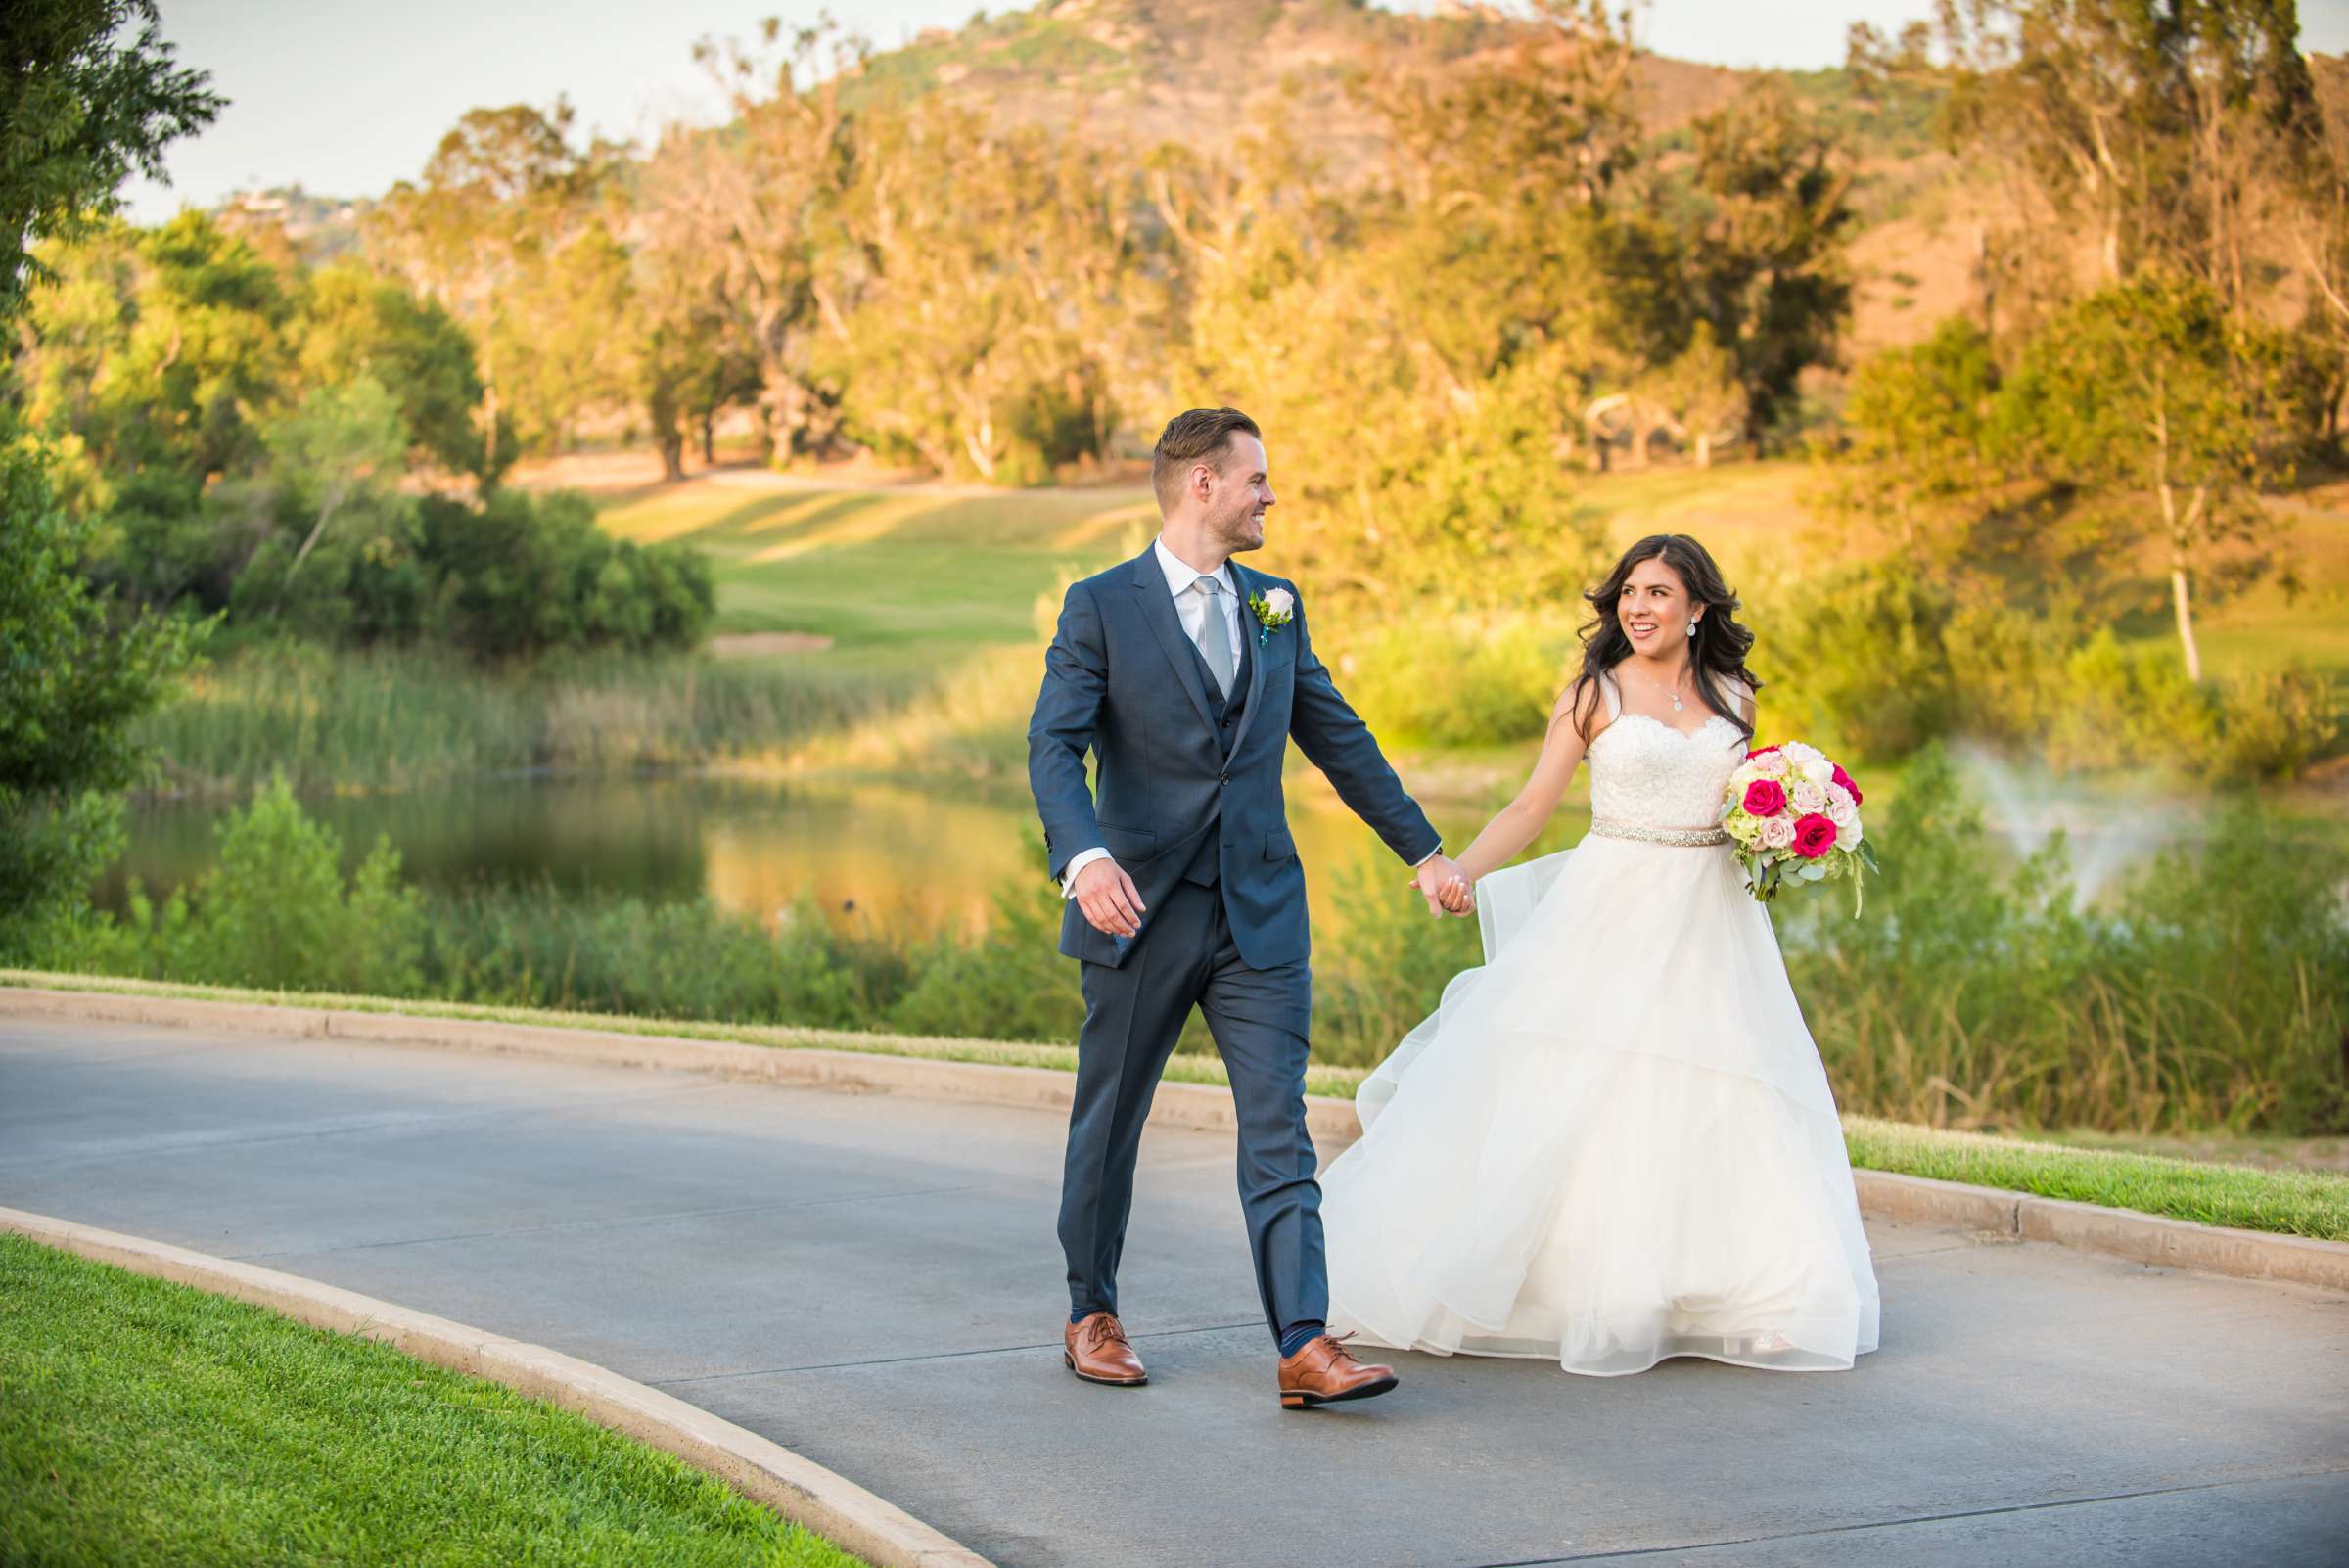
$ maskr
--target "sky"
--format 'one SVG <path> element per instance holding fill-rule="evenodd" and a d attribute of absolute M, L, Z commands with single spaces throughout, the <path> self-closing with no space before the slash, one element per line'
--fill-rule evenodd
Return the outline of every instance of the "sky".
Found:
<path fill-rule="evenodd" d="M 170 185 L 135 179 L 123 194 L 131 217 L 156 222 L 186 205 L 210 207 L 237 190 L 298 184 L 321 196 L 372 196 L 419 172 L 441 135 L 469 108 L 571 98 L 583 131 L 649 140 L 663 123 L 681 118 L 707 123 L 720 117 L 718 94 L 690 55 L 697 38 L 750 37 L 765 16 L 811 21 L 819 0 L 160 0 L 164 34 L 183 64 L 207 70 L 230 103 L 210 127 L 174 145 L 165 155 Z M 1929 13 L 1931 0 L 1650 0 L 1637 26 L 1642 44 L 1663 55 L 1735 67 L 1819 68 L 1841 64 L 1849 23 L 1868 20 L 1889 32 Z M 903 43 L 926 26 L 959 26 L 971 17 L 975 0 L 830 0 L 825 8 L 884 48 Z M 2331 53 L 2349 51 L 2349 0 L 2302 0 L 2303 49 Z M 1427 0 L 1405 0 L 1401 9 L 1426 9 Z"/>

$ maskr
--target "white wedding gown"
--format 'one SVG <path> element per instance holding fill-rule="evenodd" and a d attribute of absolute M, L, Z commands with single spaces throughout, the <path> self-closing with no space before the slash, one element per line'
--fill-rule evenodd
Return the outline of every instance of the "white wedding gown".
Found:
<path fill-rule="evenodd" d="M 1644 715 L 1621 715 L 1618 695 L 1602 685 L 1611 720 L 1589 747 L 1593 831 L 1571 850 L 1489 875 L 1476 888 L 1487 961 L 1451 981 L 1436 1013 L 1413 1030 L 1357 1092 L 1364 1135 L 1321 1176 L 1332 1330 L 1397 1349 L 1557 1360 L 1569 1372 L 1631 1374 L 1680 1355 L 1777 1369 L 1843 1369 L 1878 1345 L 1879 1298 L 1833 1099 L 1765 910 L 1747 894 L 1729 849 L 1655 841 L 1717 824 L 1727 780 L 1745 753 L 1736 728 L 1716 715 L 1690 734 Z"/>

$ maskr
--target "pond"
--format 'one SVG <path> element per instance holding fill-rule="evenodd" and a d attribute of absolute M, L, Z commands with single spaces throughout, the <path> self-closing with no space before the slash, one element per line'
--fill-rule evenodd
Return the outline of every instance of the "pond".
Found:
<path fill-rule="evenodd" d="M 1017 786 L 898 781 L 806 782 L 679 773 L 645 777 L 493 775 L 403 792 L 325 793 L 303 797 L 304 809 L 339 834 L 351 866 L 382 834 L 400 852 L 406 877 L 427 889 L 451 893 L 473 887 L 544 888 L 552 898 L 626 894 L 654 902 L 709 898 L 728 908 L 768 919 L 806 893 L 839 921 L 910 938 L 983 927 L 999 889 L 1041 870 L 1040 830 L 1027 794 Z M 101 903 L 119 911 L 134 875 L 155 895 L 202 873 L 217 858 L 213 827 L 241 805 L 234 799 L 156 800 L 133 806 L 127 853 L 98 891 Z M 1365 826 L 1309 776 L 1291 780 L 1290 810 L 1315 919 L 1328 920 L 1344 869 L 1371 866 L 1403 898 L 1404 868 Z M 1482 826 L 1486 813 L 1473 804 L 1429 802 L 1431 816 L 1455 852 Z M 1562 807 L 1539 846 L 1543 851 L 1573 842 L 1588 825 L 1587 809 Z"/>

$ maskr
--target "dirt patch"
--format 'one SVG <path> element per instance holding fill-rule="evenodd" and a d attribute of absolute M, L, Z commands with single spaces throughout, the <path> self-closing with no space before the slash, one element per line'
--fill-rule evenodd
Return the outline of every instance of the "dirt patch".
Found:
<path fill-rule="evenodd" d="M 750 658 L 823 652 L 832 648 L 833 639 L 828 635 L 801 632 L 765 632 L 721 635 L 711 637 L 709 647 L 714 656 L 723 659 Z"/>

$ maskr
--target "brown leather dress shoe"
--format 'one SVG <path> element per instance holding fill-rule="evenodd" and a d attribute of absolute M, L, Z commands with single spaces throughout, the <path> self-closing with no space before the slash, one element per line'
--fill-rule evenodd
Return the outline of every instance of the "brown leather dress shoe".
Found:
<path fill-rule="evenodd" d="M 1346 1346 L 1344 1337 L 1323 1334 L 1315 1337 L 1293 1356 L 1282 1359 L 1277 1372 L 1281 1407 L 1291 1409 L 1373 1397 L 1394 1389 L 1399 1381 L 1391 1366 L 1360 1363 Z"/>
<path fill-rule="evenodd" d="M 1102 1310 L 1067 1326 L 1065 1361 L 1069 1368 L 1082 1380 L 1112 1386 L 1140 1386 L 1148 1381 L 1144 1367 L 1131 1347 L 1116 1315 Z"/>

